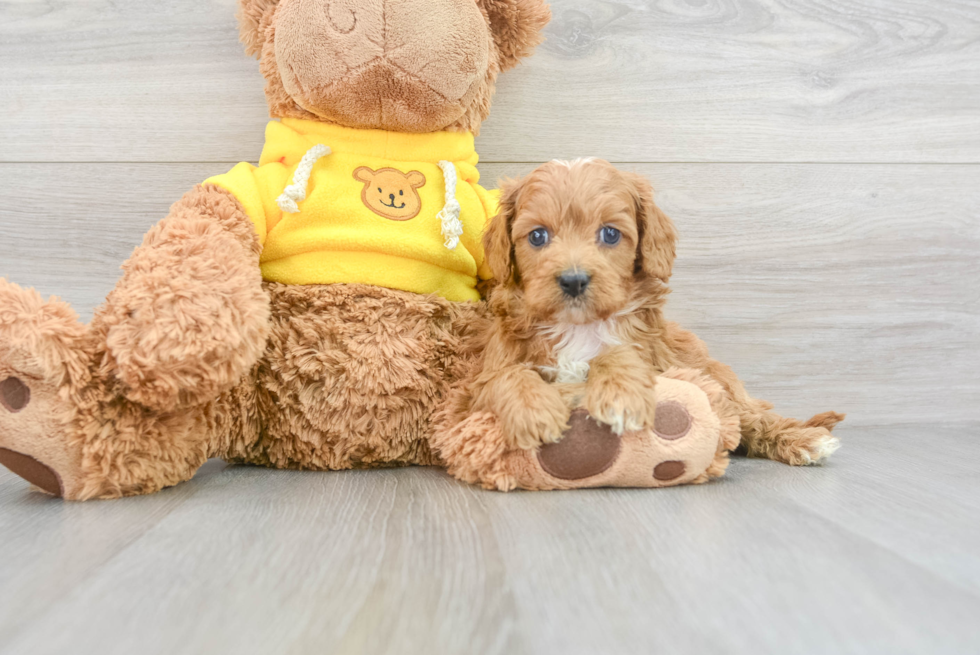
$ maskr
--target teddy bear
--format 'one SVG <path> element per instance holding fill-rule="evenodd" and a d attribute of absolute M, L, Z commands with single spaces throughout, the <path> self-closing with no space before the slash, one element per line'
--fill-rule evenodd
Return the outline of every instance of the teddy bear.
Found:
<path fill-rule="evenodd" d="M 519 472 L 554 473 L 555 488 L 631 482 L 613 462 L 640 447 L 627 438 L 611 450 L 603 428 L 586 416 L 573 415 L 567 439 L 539 451 L 510 451 L 476 439 L 482 415 L 443 452 L 433 446 L 433 415 L 469 369 L 473 354 L 471 331 L 486 311 L 480 290 L 491 275 L 480 239 L 497 200 L 479 185 L 474 137 L 487 115 L 497 76 L 533 51 L 551 14 L 544 0 L 239 0 L 241 38 L 250 54 L 258 55 L 271 117 L 258 166 L 245 162 L 194 187 L 149 231 L 123 267 L 122 278 L 86 326 L 65 302 L 0 279 L 0 462 L 42 490 L 71 501 L 149 494 L 189 479 L 208 458 L 286 469 L 325 470 L 412 465 L 447 465 L 458 478 L 471 482 L 503 479 L 478 471 L 505 469 L 508 482 L 493 482 L 495 488 L 547 488 Z M 667 402 L 685 408 L 681 417 L 662 412 L 663 448 L 688 449 L 697 463 L 684 478 L 664 469 L 662 479 L 678 484 L 720 475 L 730 440 L 722 435 L 719 396 L 709 383 L 674 372 L 657 388 Z M 493 458 L 471 449 L 497 448 Z"/>

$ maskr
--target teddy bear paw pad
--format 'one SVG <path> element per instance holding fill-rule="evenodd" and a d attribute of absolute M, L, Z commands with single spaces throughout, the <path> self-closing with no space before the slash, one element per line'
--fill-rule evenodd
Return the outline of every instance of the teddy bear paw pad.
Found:
<path fill-rule="evenodd" d="M 54 470 L 30 456 L 15 452 L 5 448 L 0 448 L 0 464 L 30 483 L 48 493 L 59 497 L 64 495 L 60 478 Z"/>
<path fill-rule="evenodd" d="M 686 471 L 686 465 L 681 461 L 672 460 L 663 462 L 654 467 L 653 474 L 655 479 L 663 482 L 674 480 L 682 476 Z"/>
<path fill-rule="evenodd" d="M 688 434 L 693 426 L 694 422 L 693 418 L 685 407 L 677 401 L 667 401 L 658 403 L 654 425 L 654 433 L 662 439 L 669 441 L 675 441 L 682 438 Z M 664 483 L 674 480 L 684 475 L 687 469 L 686 465 L 683 461 L 675 460 L 669 460 L 657 464 L 653 470 L 653 478 Z"/>
<path fill-rule="evenodd" d="M 62 389 L 49 377 L 45 379 L 43 371 L 21 371 L 21 362 L 25 357 L 10 356 L 9 350 L 6 357 L 0 355 L 0 396 L 0 466 L 4 467 L 42 491 L 55 496 L 64 497 L 75 491 L 81 457 L 80 449 L 70 445 L 70 423 L 67 419 L 70 407 L 60 393 Z"/>
<path fill-rule="evenodd" d="M 681 403 L 674 401 L 658 403 L 654 423 L 654 430 L 659 437 L 668 440 L 675 440 L 684 437 L 690 430 L 693 424 L 693 420 L 689 412 Z"/>
<path fill-rule="evenodd" d="M 3 408 L 12 413 L 16 413 L 22 410 L 29 404 L 31 395 L 29 387 L 18 378 L 14 377 L 9 377 L 0 382 L 0 404 Z"/>
<path fill-rule="evenodd" d="M 590 477 L 603 472 L 610 468 L 619 456 L 621 448 L 621 437 L 615 434 L 609 426 L 595 421 L 585 409 L 580 409 L 573 411 L 568 422 L 570 426 L 560 441 L 542 446 L 537 454 L 541 468 L 547 473 L 555 478 L 563 480 L 577 480 Z"/>

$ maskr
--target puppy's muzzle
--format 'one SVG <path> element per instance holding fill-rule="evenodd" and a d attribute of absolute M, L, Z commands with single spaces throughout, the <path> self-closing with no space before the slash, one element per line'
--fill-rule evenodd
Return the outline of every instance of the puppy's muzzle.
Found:
<path fill-rule="evenodd" d="M 558 283 L 564 294 L 571 298 L 575 298 L 584 293 L 591 280 L 591 276 L 587 273 L 581 271 L 573 270 L 563 272 L 558 278 Z"/>

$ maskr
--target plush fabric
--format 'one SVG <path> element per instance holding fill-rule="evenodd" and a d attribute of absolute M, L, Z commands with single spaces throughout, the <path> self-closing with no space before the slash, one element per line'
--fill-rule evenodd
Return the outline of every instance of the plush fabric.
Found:
<path fill-rule="evenodd" d="M 480 187 L 472 138 L 488 114 L 496 76 L 532 52 L 550 15 L 544 0 L 239 0 L 242 42 L 260 61 L 272 121 L 259 167 L 244 164 L 193 189 L 146 236 L 123 267 L 123 276 L 87 326 L 64 303 L 0 279 L 0 462 L 46 492 L 77 500 L 148 494 L 188 479 L 210 457 L 271 467 L 320 470 L 405 465 L 445 465 L 458 479 L 496 489 L 560 489 L 607 485 L 643 487 L 702 482 L 722 475 L 742 429 L 751 453 L 800 464 L 821 459 L 838 445 L 828 432 L 843 416 L 828 411 L 802 424 L 768 412 L 768 404 L 750 398 L 728 368 L 712 360 L 696 337 L 658 319 L 664 288 L 655 297 L 658 320 L 645 332 L 660 376 L 654 397 L 634 392 L 649 387 L 627 379 L 633 398 L 657 410 L 653 428 L 613 433 L 585 417 L 582 432 L 541 452 L 504 439 L 495 414 L 472 410 L 467 400 L 490 312 L 477 293 L 488 289 L 488 267 L 497 271 L 496 308 L 509 297 L 500 290 L 515 280 L 514 251 L 502 227 L 484 242 L 501 246 L 487 267 L 479 238 L 497 200 Z M 640 271 L 665 282 L 673 256 L 673 233 L 651 209 L 642 239 Z M 557 391 L 563 412 L 583 393 L 571 387 Z M 526 407 L 535 401 L 510 388 L 510 395 Z M 454 215 L 458 208 L 463 230 L 458 246 Z M 515 201 L 503 202 L 503 227 Z M 613 384 L 602 395 L 625 398 Z M 651 201 L 650 193 L 636 199 L 641 208 Z M 805 446 L 816 441 L 823 450 L 811 453 Z"/>
<path fill-rule="evenodd" d="M 262 285 L 273 315 L 264 353 L 235 384 L 206 402 L 185 404 L 168 411 L 152 410 L 126 397 L 112 368 L 106 365 L 105 323 L 98 320 L 86 328 L 60 300 L 43 301 L 35 292 L 0 281 L 0 379 L 20 374 L 31 388 L 30 403 L 16 414 L 0 408 L 0 448 L 37 460 L 61 479 L 61 493 L 66 499 L 79 500 L 151 493 L 186 480 L 209 458 L 281 468 L 316 470 L 441 463 L 430 450 L 431 417 L 438 403 L 466 371 L 465 334 L 486 306 L 364 285 Z"/>
<path fill-rule="evenodd" d="M 273 467 L 318 470 L 447 463 L 458 478 L 496 488 L 566 488 L 607 484 L 650 486 L 698 481 L 722 474 L 733 426 L 715 389 L 699 378 L 657 387 L 676 416 L 661 427 L 684 435 L 629 434 L 594 444 L 595 430 L 555 445 L 544 458 L 531 450 L 502 450 L 493 417 L 476 414 L 449 425 L 480 345 L 474 337 L 488 311 L 477 290 L 490 275 L 480 242 L 488 217 L 496 212 L 496 197 L 480 188 L 472 137 L 487 114 L 496 76 L 531 52 L 549 15 L 542 0 L 241 0 L 242 38 L 250 52 L 260 53 L 273 120 L 258 167 L 245 163 L 192 189 L 146 237 L 123 267 L 123 277 L 86 327 L 65 304 L 0 279 L 0 462 L 46 492 L 77 501 L 151 493 L 188 479 L 209 458 Z"/>
<path fill-rule="evenodd" d="M 465 384 L 454 388 L 434 419 L 433 449 L 443 458 L 450 473 L 459 479 L 491 489 L 509 491 L 514 489 L 547 490 L 613 486 L 658 487 L 692 483 L 697 484 L 722 476 L 728 464 L 728 452 L 739 443 L 739 417 L 728 395 L 715 380 L 692 369 L 670 369 L 659 377 L 655 392 L 659 408 L 683 407 L 691 420 L 681 436 L 657 434 L 657 430 L 625 432 L 613 458 L 596 472 L 580 478 L 556 475 L 540 452 L 546 448 L 561 446 L 562 442 L 537 449 L 527 450 L 509 446 L 501 433 L 496 417 L 487 412 L 458 413 L 460 406 L 465 403 Z M 575 452 L 566 457 L 574 463 Z M 581 395 L 572 389 L 568 389 L 570 395 Z"/>
<path fill-rule="evenodd" d="M 490 26 L 473 0 L 404 0 L 400 2 L 331 2 L 324 11 L 323 0 L 290 0 L 281 2 L 275 20 L 275 55 L 279 73 L 288 95 L 323 120 L 355 127 L 372 127 L 405 132 L 428 132 L 440 130 L 460 119 L 486 82 L 492 47 Z M 309 43 L 318 43 L 320 47 L 310 48 Z"/>
<path fill-rule="evenodd" d="M 74 416 L 72 403 L 62 401 L 62 392 L 73 385 L 73 381 L 85 379 L 88 369 L 82 351 L 86 333 L 77 316 L 67 304 L 54 300 L 44 301 L 36 291 L 23 289 L 0 278 L 0 382 L 15 380 L 29 388 L 28 402 L 14 411 L 8 406 L 0 406 L 0 450 L 0 462 L 23 476 L 25 471 L 19 469 L 27 457 L 49 468 L 57 479 L 59 490 L 80 488 L 82 474 L 80 469 L 81 453 L 77 444 L 69 444 L 66 438 L 67 426 Z M 44 471 L 32 470 L 42 477 L 32 482 L 48 491 Z"/>
<path fill-rule="evenodd" d="M 429 134 L 402 134 L 376 130 L 362 130 L 287 118 L 266 126 L 266 143 L 257 167 L 242 162 L 230 172 L 206 181 L 227 190 L 239 201 L 254 224 L 263 249 L 260 261 L 263 279 L 288 284 L 359 283 L 419 293 L 435 293 L 455 301 L 478 300 L 477 277 L 490 278 L 489 268 L 485 265 L 481 240 L 487 218 L 496 212 L 496 197 L 480 186 L 472 134 L 441 132 Z M 329 146 L 330 153 L 315 163 L 297 213 L 285 213 L 277 203 L 308 150 L 319 144 Z M 447 202 L 445 176 L 437 164 L 442 160 L 454 164 L 459 182 L 454 190 L 464 231 L 459 246 L 447 248 L 440 215 Z M 402 205 L 410 209 L 409 214 L 398 214 Z"/>
<path fill-rule="evenodd" d="M 74 501 L 151 493 L 188 479 L 210 457 L 271 467 L 320 470 L 447 463 L 458 478 L 498 488 L 563 488 L 601 484 L 678 483 L 721 474 L 731 421 L 712 387 L 696 379 L 669 398 L 692 416 L 695 427 L 677 439 L 630 435 L 596 467 L 551 467 L 553 472 L 597 471 L 582 481 L 550 478 L 533 451 L 500 451 L 492 416 L 468 416 L 462 432 L 447 427 L 459 404 L 449 392 L 461 388 L 479 352 L 475 335 L 488 310 L 476 290 L 487 273 L 479 237 L 496 200 L 480 188 L 472 137 L 487 114 L 496 75 L 531 52 L 550 13 L 542 0 L 241 0 L 242 39 L 250 52 L 260 53 L 273 121 L 259 167 L 244 164 L 193 189 L 150 231 L 123 267 L 123 276 L 87 326 L 64 304 L 0 279 L 0 462 L 46 491 Z M 445 233 L 458 203 L 463 232 L 458 246 Z"/>
<path fill-rule="evenodd" d="M 266 79 L 266 96 L 272 116 L 310 119 L 356 127 L 412 132 L 452 131 L 477 133 L 489 113 L 498 73 L 513 68 L 542 41 L 541 31 L 551 17 L 545 0 L 348 0 L 326 4 L 321 0 L 240 0 L 241 37 L 248 53 L 259 57 L 261 70 Z M 303 45 L 314 40 L 318 50 L 333 56 L 316 55 Z M 475 20 L 482 15 L 488 30 Z"/>

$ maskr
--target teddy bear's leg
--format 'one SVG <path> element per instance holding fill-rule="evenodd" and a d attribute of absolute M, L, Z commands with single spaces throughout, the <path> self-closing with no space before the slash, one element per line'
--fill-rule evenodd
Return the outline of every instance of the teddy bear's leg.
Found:
<path fill-rule="evenodd" d="M 206 458 L 244 451 L 258 439 L 258 423 L 254 409 L 254 371 L 212 402 L 171 411 L 153 410 L 127 399 L 120 391 L 120 384 L 105 365 L 105 345 L 98 332 L 79 323 L 76 315 L 65 303 L 55 300 L 44 301 L 34 290 L 25 290 L 0 279 L 0 463 L 46 492 L 72 500 L 114 497 L 150 493 L 190 478 Z"/>
<path fill-rule="evenodd" d="M 654 430 L 627 432 L 620 437 L 608 427 L 593 420 L 583 408 L 573 411 L 570 428 L 562 440 L 533 451 L 514 450 L 505 446 L 495 418 L 488 414 L 475 414 L 450 427 L 445 421 L 446 413 L 440 413 L 435 444 L 452 474 L 462 480 L 496 489 L 564 489 L 607 486 L 654 487 L 703 482 L 722 475 L 728 465 L 728 452 L 739 443 L 738 417 L 727 395 L 715 381 L 691 369 L 672 369 L 659 376 L 655 392 L 658 400 Z"/>
<path fill-rule="evenodd" d="M 80 445 L 73 442 L 69 425 L 73 417 L 71 392 L 77 384 L 83 385 L 89 374 L 85 349 L 87 331 L 67 304 L 55 301 L 44 302 L 34 290 L 24 290 L 0 278 L 0 463 L 47 492 L 58 495 L 79 493 L 84 484 L 80 471 L 81 453 Z"/>
<path fill-rule="evenodd" d="M 122 393 L 129 399 L 151 409 L 168 410 L 209 401 L 234 385 L 253 366 L 264 350 L 269 328 L 269 299 L 263 288 L 259 263 L 260 245 L 253 225 L 236 199 L 226 191 L 213 185 L 199 185 L 173 206 L 168 217 L 151 229 L 123 267 L 124 275 L 95 316 L 92 328 L 105 338 L 108 367 L 121 384 Z"/>
<path fill-rule="evenodd" d="M 209 455 L 222 455 L 225 445 L 218 433 L 226 422 L 220 409 L 249 376 L 242 376 L 255 364 L 264 348 L 270 314 L 258 267 L 258 242 L 251 224 L 233 197 L 216 187 L 201 186 L 174 205 L 170 215 L 150 231 L 124 267 L 126 273 L 88 327 L 81 324 L 68 306 L 60 301 L 43 301 L 37 293 L 0 280 L 0 462 L 45 490 L 72 499 L 148 493 L 188 478 Z"/>

